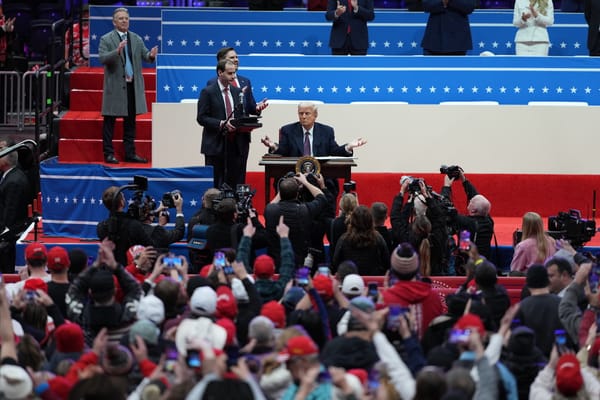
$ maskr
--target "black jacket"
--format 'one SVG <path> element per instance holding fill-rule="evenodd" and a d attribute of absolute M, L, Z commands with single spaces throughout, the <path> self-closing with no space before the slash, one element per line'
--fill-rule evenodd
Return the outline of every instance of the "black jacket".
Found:
<path fill-rule="evenodd" d="M 313 222 L 327 205 L 327 198 L 323 195 L 318 195 L 311 201 L 302 203 L 296 200 L 284 200 L 277 203 L 268 204 L 265 209 L 265 215 L 266 231 L 268 247 L 268 253 L 275 261 L 276 266 L 281 265 L 280 254 L 280 242 L 276 230 L 281 215 L 284 215 L 284 222 L 290 229 L 289 238 L 292 244 L 294 250 L 296 267 L 302 264 L 307 254 L 311 239 L 310 234 Z"/>
<path fill-rule="evenodd" d="M 115 247 L 114 254 L 117 261 L 122 265 L 127 265 L 127 260 L 126 253 L 131 246 L 136 245 L 151 246 L 158 247 L 145 230 L 143 224 L 138 220 L 130 217 L 123 212 L 117 212 L 114 217 L 101 221 L 97 226 L 97 234 L 100 241 L 107 237 L 111 238 L 115 243 Z"/>
<path fill-rule="evenodd" d="M 170 244 L 174 243 L 182 239 L 185 233 L 185 221 L 183 215 L 175 218 L 175 226 L 173 229 L 169 230 L 160 225 L 143 224 L 144 229 L 150 237 L 157 248 L 168 248 Z"/>
<path fill-rule="evenodd" d="M 123 299 L 121 304 L 115 303 L 111 306 L 101 307 L 94 306 L 92 301 L 88 294 L 90 286 L 90 282 L 95 271 L 102 267 L 95 267 L 84 270 L 75 280 L 71 285 L 66 296 L 67 310 L 67 316 L 70 321 L 78 324 L 82 327 L 87 344 L 91 345 L 94 338 L 101 329 L 93 322 L 101 319 L 105 320 L 107 326 L 109 321 L 112 326 L 109 327 L 109 335 L 114 332 L 127 327 L 135 320 L 136 316 L 137 304 L 142 295 L 142 289 L 136 280 L 120 265 L 113 272 L 123 293 Z"/>
<path fill-rule="evenodd" d="M 475 243 L 480 254 L 489 259 L 491 256 L 491 243 L 494 232 L 494 220 L 489 216 L 478 216 L 460 215 L 460 214 L 456 216 L 456 220 L 459 231 L 466 230 L 470 232 L 471 237 L 471 241 Z M 469 180 L 466 180 L 462 183 L 468 202 L 479 193 L 474 186 Z M 452 191 L 451 187 L 445 186 L 442 189 L 441 194 L 449 199 L 452 199 Z"/>

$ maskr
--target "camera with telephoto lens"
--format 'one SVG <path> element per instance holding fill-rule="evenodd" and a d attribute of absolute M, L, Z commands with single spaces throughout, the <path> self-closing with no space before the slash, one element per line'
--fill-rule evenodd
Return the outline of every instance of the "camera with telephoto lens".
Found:
<path fill-rule="evenodd" d="M 448 166 L 444 165 L 441 165 L 440 169 L 440 173 L 445 174 L 451 179 L 457 179 L 460 177 L 461 169 L 459 166 L 455 165 Z"/>
<path fill-rule="evenodd" d="M 356 182 L 354 181 L 347 181 L 349 182 L 344 182 L 343 187 L 344 194 L 345 193 L 352 193 L 356 191 Z"/>
<path fill-rule="evenodd" d="M 419 194 L 421 193 L 421 189 L 420 184 L 421 182 L 425 183 L 425 180 L 423 178 L 419 178 L 409 177 L 410 181 L 410 182 L 408 186 L 408 191 L 413 194 Z"/>
<path fill-rule="evenodd" d="M 178 190 L 173 190 L 175 191 L 168 192 L 163 195 L 162 200 L 162 204 L 164 207 L 171 208 L 175 208 L 175 199 L 180 198 L 181 198 L 181 192 Z"/>

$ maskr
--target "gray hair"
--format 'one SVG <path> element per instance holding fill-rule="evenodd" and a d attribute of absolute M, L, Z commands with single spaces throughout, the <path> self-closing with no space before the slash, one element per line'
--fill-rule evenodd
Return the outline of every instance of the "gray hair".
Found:
<path fill-rule="evenodd" d="M 313 111 L 317 111 L 318 109 L 317 105 L 315 103 L 308 101 L 303 101 L 298 104 L 298 109 L 305 107 L 309 107 L 312 108 Z"/>
<path fill-rule="evenodd" d="M 120 8 L 116 8 L 113 12 L 113 20 L 115 16 L 118 12 L 123 12 L 127 13 L 128 16 L 129 14 L 128 9 L 124 7 L 118 7 Z"/>
<path fill-rule="evenodd" d="M 254 338 L 258 343 L 262 344 L 271 343 L 274 339 L 274 325 L 272 321 L 266 317 L 260 315 L 253 318 L 248 327 L 248 338 Z"/>
<path fill-rule="evenodd" d="M 10 167 L 13 167 L 17 166 L 18 162 L 18 152 L 15 150 L 11 152 L 2 157 Z M 5 149 L 14 145 L 14 143 L 10 143 L 7 141 L 4 140 L 0 141 L 0 151 Z"/>

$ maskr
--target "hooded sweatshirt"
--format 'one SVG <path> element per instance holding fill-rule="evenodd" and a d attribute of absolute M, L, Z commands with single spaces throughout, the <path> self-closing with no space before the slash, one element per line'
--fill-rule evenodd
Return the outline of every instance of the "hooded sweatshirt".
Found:
<path fill-rule="evenodd" d="M 417 326 L 419 339 L 421 339 L 424 333 L 432 320 L 438 316 L 446 312 L 446 308 L 442 302 L 441 296 L 438 292 L 434 291 L 429 283 L 414 280 L 412 281 L 398 281 L 390 288 L 381 292 L 385 305 L 396 304 L 406 307 L 409 306 L 415 309 L 415 313 L 417 321 Z"/>

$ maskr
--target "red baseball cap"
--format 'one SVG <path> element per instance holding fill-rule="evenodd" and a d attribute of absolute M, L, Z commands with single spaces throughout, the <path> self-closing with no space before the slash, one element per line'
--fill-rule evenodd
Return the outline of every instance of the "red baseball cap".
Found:
<path fill-rule="evenodd" d="M 280 303 L 273 300 L 263 304 L 260 313 L 260 315 L 264 316 L 271 320 L 274 324 L 276 328 L 282 329 L 286 327 L 286 315 L 284 306 Z"/>
<path fill-rule="evenodd" d="M 145 247 L 141 245 L 132 245 L 128 250 L 126 254 L 127 258 L 127 265 L 129 265 L 133 264 L 134 260 L 145 250 Z"/>
<path fill-rule="evenodd" d="M 254 265 L 254 274 L 259 278 L 269 278 L 273 276 L 275 272 L 275 266 L 273 258 L 267 255 L 261 255 L 256 258 Z"/>
<path fill-rule="evenodd" d="M 50 270 L 55 271 L 61 271 L 70 267 L 70 261 L 68 253 L 64 247 L 58 246 L 54 246 L 48 251 L 47 258 L 48 258 L 47 265 Z"/>
<path fill-rule="evenodd" d="M 333 282 L 328 276 L 322 275 L 318 275 L 313 278 L 313 288 L 317 291 L 324 301 L 327 301 L 333 297 Z"/>
<path fill-rule="evenodd" d="M 33 242 L 28 245 L 25 250 L 25 256 L 26 260 L 41 260 L 45 261 L 47 258 L 47 249 L 45 245 L 37 242 Z"/>
<path fill-rule="evenodd" d="M 32 291 L 37 291 L 35 290 L 40 289 L 42 290 L 46 293 L 48 292 L 48 288 L 47 283 L 40 278 L 29 278 L 25 281 L 23 289 L 27 291 L 29 290 Z"/>
<path fill-rule="evenodd" d="M 566 354 L 561 356 L 556 365 L 556 386 L 559 392 L 565 396 L 575 396 L 584 384 L 581 373 L 579 361 L 574 354 Z"/>
<path fill-rule="evenodd" d="M 279 353 L 278 359 L 281 361 L 285 361 L 293 357 L 315 355 L 319 353 L 319 349 L 315 343 L 311 338 L 307 336 L 301 335 L 289 339 L 283 351 Z"/>
<path fill-rule="evenodd" d="M 454 328 L 464 330 L 473 328 L 477 329 L 480 336 L 483 337 L 486 331 L 485 327 L 480 317 L 471 313 L 469 313 L 464 315 L 455 323 Z"/>

